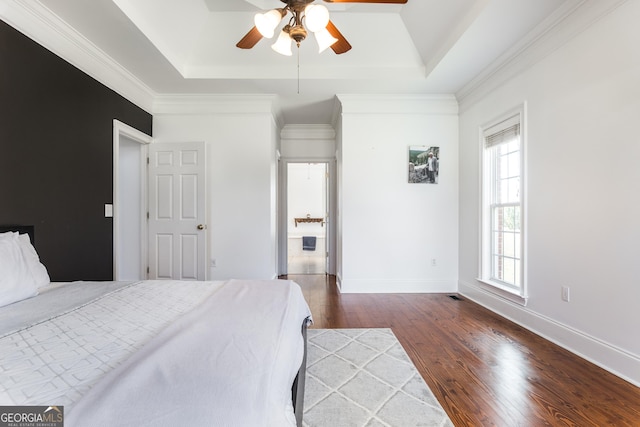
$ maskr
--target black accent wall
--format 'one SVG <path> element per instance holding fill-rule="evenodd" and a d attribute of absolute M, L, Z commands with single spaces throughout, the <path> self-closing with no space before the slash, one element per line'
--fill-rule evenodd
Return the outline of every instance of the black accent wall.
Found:
<path fill-rule="evenodd" d="M 53 281 L 92 280 L 112 280 L 113 258 L 113 243 L 112 218 L 104 218 L 104 203 L 112 203 L 113 186 L 112 119 L 117 119 L 151 136 L 152 122 L 151 115 L 6 24 L 0 20 L 0 224 L 34 225 L 36 248 Z"/>

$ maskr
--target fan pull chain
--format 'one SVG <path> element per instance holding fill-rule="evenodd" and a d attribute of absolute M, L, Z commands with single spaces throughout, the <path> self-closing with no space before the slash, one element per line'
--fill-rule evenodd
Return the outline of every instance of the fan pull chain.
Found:
<path fill-rule="evenodd" d="M 300 50 L 298 47 L 297 52 L 298 50 L 297 61 L 297 93 L 300 94 Z"/>

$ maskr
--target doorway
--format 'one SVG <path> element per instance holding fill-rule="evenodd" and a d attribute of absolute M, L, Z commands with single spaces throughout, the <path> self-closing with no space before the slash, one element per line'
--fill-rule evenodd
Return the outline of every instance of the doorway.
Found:
<path fill-rule="evenodd" d="M 328 246 L 329 176 L 327 163 L 299 163 L 291 162 L 286 164 L 287 188 L 287 274 L 324 274 L 328 272 L 327 262 L 329 250 Z"/>
<path fill-rule="evenodd" d="M 147 148 L 152 140 L 151 136 L 145 134 L 121 122 L 113 120 L 113 199 L 112 203 L 113 227 L 113 280 L 120 281 L 142 280 L 146 278 L 147 255 L 146 240 L 146 220 L 147 204 L 146 168 Z"/>

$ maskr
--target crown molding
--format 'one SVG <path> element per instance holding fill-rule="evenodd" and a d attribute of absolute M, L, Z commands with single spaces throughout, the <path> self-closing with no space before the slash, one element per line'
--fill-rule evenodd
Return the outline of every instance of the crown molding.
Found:
<path fill-rule="evenodd" d="M 281 131 L 281 139 L 318 140 L 334 140 L 336 135 L 335 131 L 332 125 L 326 124 L 308 124 L 294 125 L 290 124 L 284 126 Z"/>
<path fill-rule="evenodd" d="M 467 109 L 495 89 L 514 77 L 525 71 L 562 46 L 574 37 L 590 27 L 628 0 L 570 0 L 563 4 L 559 9 L 519 42 L 494 61 L 493 65 L 487 68 L 463 87 L 456 94 L 461 112 Z"/>
<path fill-rule="evenodd" d="M 0 5 L 0 18 L 8 24 L 42 46 L 146 111 L 150 113 L 155 93 L 149 87 L 49 10 L 38 1 L 30 0 L 3 1 Z"/>
<path fill-rule="evenodd" d="M 341 115 L 354 113 L 365 114 L 431 114 L 454 115 L 458 115 L 458 103 L 454 95 L 398 95 L 376 94 L 338 94 L 337 97 L 341 105 Z"/>
<path fill-rule="evenodd" d="M 157 95 L 153 103 L 152 114 L 264 114 L 274 114 L 274 102 L 277 96 L 268 94 L 168 94 L 164 95 Z"/>

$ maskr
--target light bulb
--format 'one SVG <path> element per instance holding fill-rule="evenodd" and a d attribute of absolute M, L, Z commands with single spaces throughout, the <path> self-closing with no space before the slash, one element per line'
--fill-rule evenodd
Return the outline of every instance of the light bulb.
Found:
<path fill-rule="evenodd" d="M 326 27 L 330 19 L 329 15 L 329 11 L 324 5 L 316 4 L 309 4 L 305 9 L 305 25 L 309 31 L 314 32 L 314 33 Z"/>
<path fill-rule="evenodd" d="M 321 53 L 328 48 L 338 41 L 338 39 L 332 36 L 329 31 L 325 28 L 324 28 L 314 33 L 319 49 L 319 53 Z"/>
<path fill-rule="evenodd" d="M 271 46 L 273 50 L 283 55 L 288 56 L 292 56 L 292 50 L 291 46 L 292 44 L 292 40 L 289 34 L 283 30 L 280 34 L 276 42 Z"/>
<path fill-rule="evenodd" d="M 274 9 L 264 13 L 260 13 L 255 15 L 254 20 L 256 27 L 262 36 L 266 38 L 272 38 L 274 35 L 275 29 L 283 18 L 282 14 L 279 9 Z"/>

